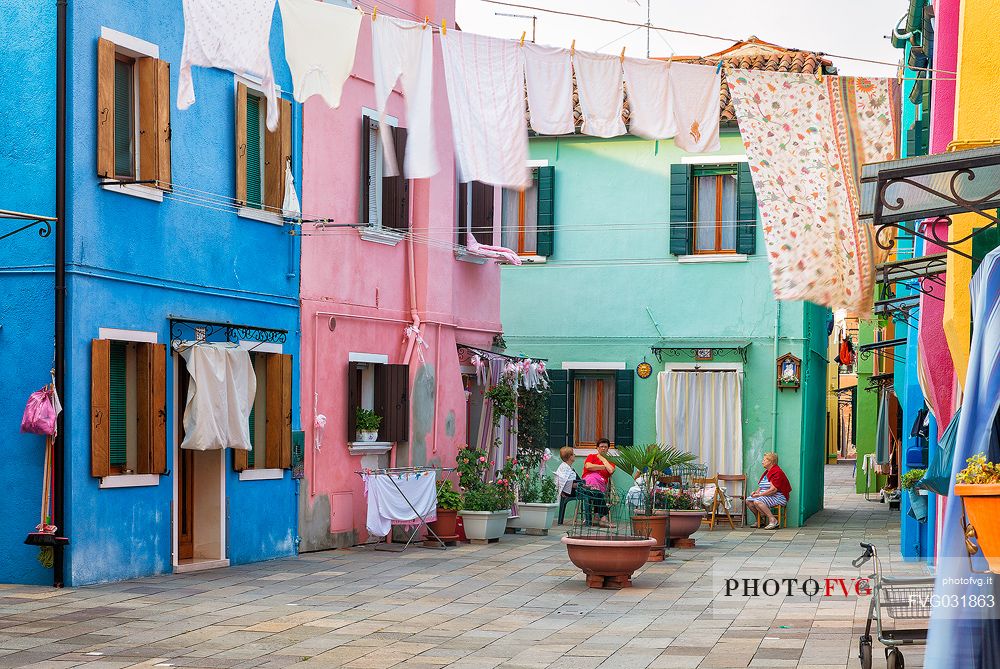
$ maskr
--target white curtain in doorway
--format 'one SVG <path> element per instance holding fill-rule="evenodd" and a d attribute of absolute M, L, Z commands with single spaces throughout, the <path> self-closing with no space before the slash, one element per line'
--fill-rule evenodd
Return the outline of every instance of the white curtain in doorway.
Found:
<path fill-rule="evenodd" d="M 734 371 L 667 371 L 659 373 L 656 404 L 656 431 L 658 443 L 672 446 L 695 455 L 700 463 L 708 466 L 708 476 L 743 473 L 742 402 L 743 372 Z"/>

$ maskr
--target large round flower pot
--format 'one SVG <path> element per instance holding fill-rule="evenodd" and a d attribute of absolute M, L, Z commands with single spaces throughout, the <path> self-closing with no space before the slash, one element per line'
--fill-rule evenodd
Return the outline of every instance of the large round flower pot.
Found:
<path fill-rule="evenodd" d="M 518 503 L 518 516 L 507 519 L 507 527 L 527 530 L 539 533 L 546 533 L 552 526 L 558 511 L 559 503 Z"/>
<path fill-rule="evenodd" d="M 986 559 L 991 571 L 1000 574 L 1000 484 L 960 484 L 956 483 L 954 487 L 955 494 L 962 498 L 969 526 L 974 532 L 974 537 L 970 537 L 978 546 Z"/>
<path fill-rule="evenodd" d="M 592 536 L 567 536 L 562 538 L 562 542 L 567 546 L 568 555 L 572 563 L 582 570 L 586 576 L 588 587 L 619 589 L 632 586 L 631 575 L 647 561 L 651 549 L 655 543 L 656 539 L 632 536 L 608 537 L 594 535 Z"/>
<path fill-rule="evenodd" d="M 510 514 L 510 509 L 495 512 L 462 510 L 457 513 L 462 516 L 466 538 L 473 542 L 486 542 L 498 540 L 505 533 L 507 518 Z"/>
<path fill-rule="evenodd" d="M 434 522 L 427 523 L 431 530 L 440 538 L 444 540 L 457 537 L 457 516 L 458 512 L 455 510 L 449 510 L 438 507 L 436 511 L 437 518 Z"/>
<path fill-rule="evenodd" d="M 661 514 L 656 514 L 649 516 L 638 514 L 632 514 L 632 523 L 633 533 L 637 536 L 655 539 L 654 548 L 663 548 L 666 544 L 668 516 Z"/>
<path fill-rule="evenodd" d="M 705 510 L 671 510 L 669 513 L 670 520 L 669 529 L 669 536 L 672 542 L 680 539 L 687 539 L 692 534 L 699 529 L 705 514 Z"/>

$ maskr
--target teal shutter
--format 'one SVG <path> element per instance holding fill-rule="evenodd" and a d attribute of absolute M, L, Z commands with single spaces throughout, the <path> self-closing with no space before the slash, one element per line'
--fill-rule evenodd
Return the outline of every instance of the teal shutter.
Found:
<path fill-rule="evenodd" d="M 672 164 L 670 172 L 670 253 L 674 255 L 688 255 L 691 251 L 692 227 L 691 166 L 683 164 Z"/>
<path fill-rule="evenodd" d="M 125 467 L 127 463 L 127 405 L 126 400 L 127 378 L 127 344 L 120 342 L 110 342 L 110 362 L 109 366 L 110 388 L 109 426 L 110 438 L 110 463 L 112 467 Z"/>
<path fill-rule="evenodd" d="M 247 464 L 250 469 L 254 468 L 256 443 L 255 434 L 255 403 L 251 405 L 251 411 L 249 417 L 249 436 L 251 448 L 247 454 Z"/>
<path fill-rule="evenodd" d="M 632 445 L 634 441 L 633 416 L 634 410 L 634 372 L 631 368 L 623 370 L 616 370 L 615 375 L 616 390 L 615 401 L 615 445 Z"/>
<path fill-rule="evenodd" d="M 973 230 L 974 233 L 978 232 L 972 239 L 972 273 L 975 274 L 979 267 L 982 261 L 988 253 L 1000 245 L 1000 229 L 994 226 L 986 230 L 979 228 Z"/>
<path fill-rule="evenodd" d="M 131 62 L 116 59 L 114 74 L 114 149 L 115 175 L 121 177 L 134 177 L 133 150 L 133 113 L 134 107 L 133 84 L 133 66 Z"/>
<path fill-rule="evenodd" d="M 551 166 L 537 167 L 537 232 L 536 255 L 549 257 L 553 255 L 554 247 L 554 174 L 555 168 Z"/>
<path fill-rule="evenodd" d="M 560 369 L 549 369 L 548 374 L 550 387 L 549 406 L 547 422 L 548 440 L 548 446 L 556 455 L 561 447 L 567 445 L 569 406 L 568 402 L 569 390 L 568 371 Z"/>
<path fill-rule="evenodd" d="M 247 95 L 247 126 L 246 130 L 247 144 L 247 156 L 246 160 L 247 172 L 247 205 L 256 208 L 262 208 L 261 158 L 260 99 L 253 95 Z"/>
<path fill-rule="evenodd" d="M 737 167 L 737 188 L 738 196 L 737 209 L 738 219 L 736 241 L 736 253 L 751 255 L 755 253 L 755 247 L 757 228 L 757 201 L 748 162 L 740 162 Z"/>

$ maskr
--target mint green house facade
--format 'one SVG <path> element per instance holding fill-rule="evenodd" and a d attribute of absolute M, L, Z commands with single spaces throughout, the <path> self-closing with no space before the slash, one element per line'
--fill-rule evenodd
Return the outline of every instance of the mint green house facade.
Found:
<path fill-rule="evenodd" d="M 580 135 L 531 139 L 532 165 L 550 168 L 552 202 L 536 195 L 537 207 L 521 205 L 520 223 L 529 242 L 519 249 L 528 262 L 502 270 L 501 312 L 507 346 L 546 358 L 553 388 L 549 420 L 551 448 L 572 445 L 585 455 L 598 436 L 608 436 L 615 444 L 648 443 L 658 440 L 657 422 L 683 402 L 666 403 L 660 373 L 735 371 L 742 374 L 742 389 L 734 391 L 740 425 L 714 425 L 707 433 L 727 432 L 737 438 L 716 460 L 726 463 L 707 475 L 747 473 L 749 491 L 756 488 L 763 453 L 774 450 L 794 489 L 787 510 L 788 526 L 797 526 L 822 507 L 826 412 L 825 391 L 828 310 L 809 304 L 774 301 L 759 218 L 738 129 L 724 127 L 719 153 L 686 155 L 670 141 L 650 141 L 631 136 L 603 139 Z M 801 361 L 798 388 L 778 389 L 776 360 L 789 352 Z M 516 209 L 503 207 L 506 239 L 515 240 Z M 698 421 L 715 422 L 714 395 L 701 406 Z M 532 255 L 532 227 L 539 229 L 545 256 Z M 636 372 L 643 361 L 653 368 L 646 379 Z M 696 415 L 686 416 L 689 442 Z M 533 216 L 525 223 L 525 209 Z"/>

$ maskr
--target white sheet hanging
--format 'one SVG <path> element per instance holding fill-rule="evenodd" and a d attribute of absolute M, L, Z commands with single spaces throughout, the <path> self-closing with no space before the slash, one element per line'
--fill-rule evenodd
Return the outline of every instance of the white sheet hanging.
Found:
<path fill-rule="evenodd" d="M 532 179 L 528 165 L 528 137 L 525 106 L 524 55 L 517 41 L 493 38 L 449 29 L 441 38 L 459 179 L 463 183 L 475 181 L 494 186 L 522 190 L 530 187 Z"/>
<path fill-rule="evenodd" d="M 388 535 L 394 523 L 401 524 L 419 523 L 421 516 L 427 523 L 436 520 L 436 471 L 426 471 L 397 474 L 363 474 L 367 499 L 367 511 L 366 526 L 369 533 L 380 537 Z"/>
<path fill-rule="evenodd" d="M 647 139 L 666 139 L 674 137 L 676 133 L 676 124 L 673 106 L 673 96 L 669 82 L 671 63 L 647 59 L 626 58 L 623 63 L 624 78 L 627 86 L 630 112 L 629 119 L 629 133 Z"/>
<path fill-rule="evenodd" d="M 718 151 L 721 145 L 719 136 L 720 120 L 720 101 L 721 73 L 715 67 L 682 63 L 671 63 L 669 82 L 671 88 L 676 126 L 675 144 L 683 150 L 696 153 Z"/>
<path fill-rule="evenodd" d="M 266 125 L 272 132 L 278 130 L 279 114 L 276 90 L 270 55 L 269 43 L 275 0 L 183 0 L 184 35 L 180 69 L 178 80 L 177 107 L 182 110 L 190 107 L 195 101 L 191 67 L 198 66 L 224 69 L 239 75 L 256 74 L 261 77 L 261 88 L 267 100 Z"/>
<path fill-rule="evenodd" d="M 299 200 L 295 188 L 294 179 L 290 165 L 286 163 L 285 178 L 285 190 L 282 207 L 284 214 L 297 216 L 301 215 L 301 209 Z"/>
<path fill-rule="evenodd" d="M 627 130 L 622 117 L 624 95 L 622 65 L 619 57 L 610 55 L 576 52 L 573 58 L 583 122 L 581 130 L 583 134 L 607 138 L 626 134 Z"/>
<path fill-rule="evenodd" d="M 184 437 L 180 448 L 203 451 L 229 448 L 250 450 L 249 417 L 256 393 L 257 382 L 247 350 L 234 345 L 211 343 L 196 343 L 180 353 L 191 377 L 183 415 Z"/>
<path fill-rule="evenodd" d="M 379 113 L 380 136 L 383 148 L 384 177 L 398 176 L 401 168 L 407 178 L 429 178 L 440 170 L 435 148 L 432 105 L 433 71 L 432 31 L 425 25 L 388 16 L 379 16 L 372 24 L 372 46 L 376 109 Z M 405 97 L 407 138 L 403 166 L 398 166 L 390 127 L 384 120 L 385 105 L 398 79 Z"/>
<path fill-rule="evenodd" d="M 303 102 L 313 95 L 321 95 L 328 107 L 339 108 L 342 90 L 354 64 L 359 30 L 363 14 L 359 10 L 308 0 L 279 0 L 283 27 L 285 56 L 292 75 L 294 98 L 297 102 Z"/>
<path fill-rule="evenodd" d="M 573 134 L 575 128 L 572 95 L 573 91 L 572 76 L 571 53 L 568 49 L 525 43 L 523 47 L 525 62 L 525 75 L 531 128 L 540 135 L 554 135 Z"/>

